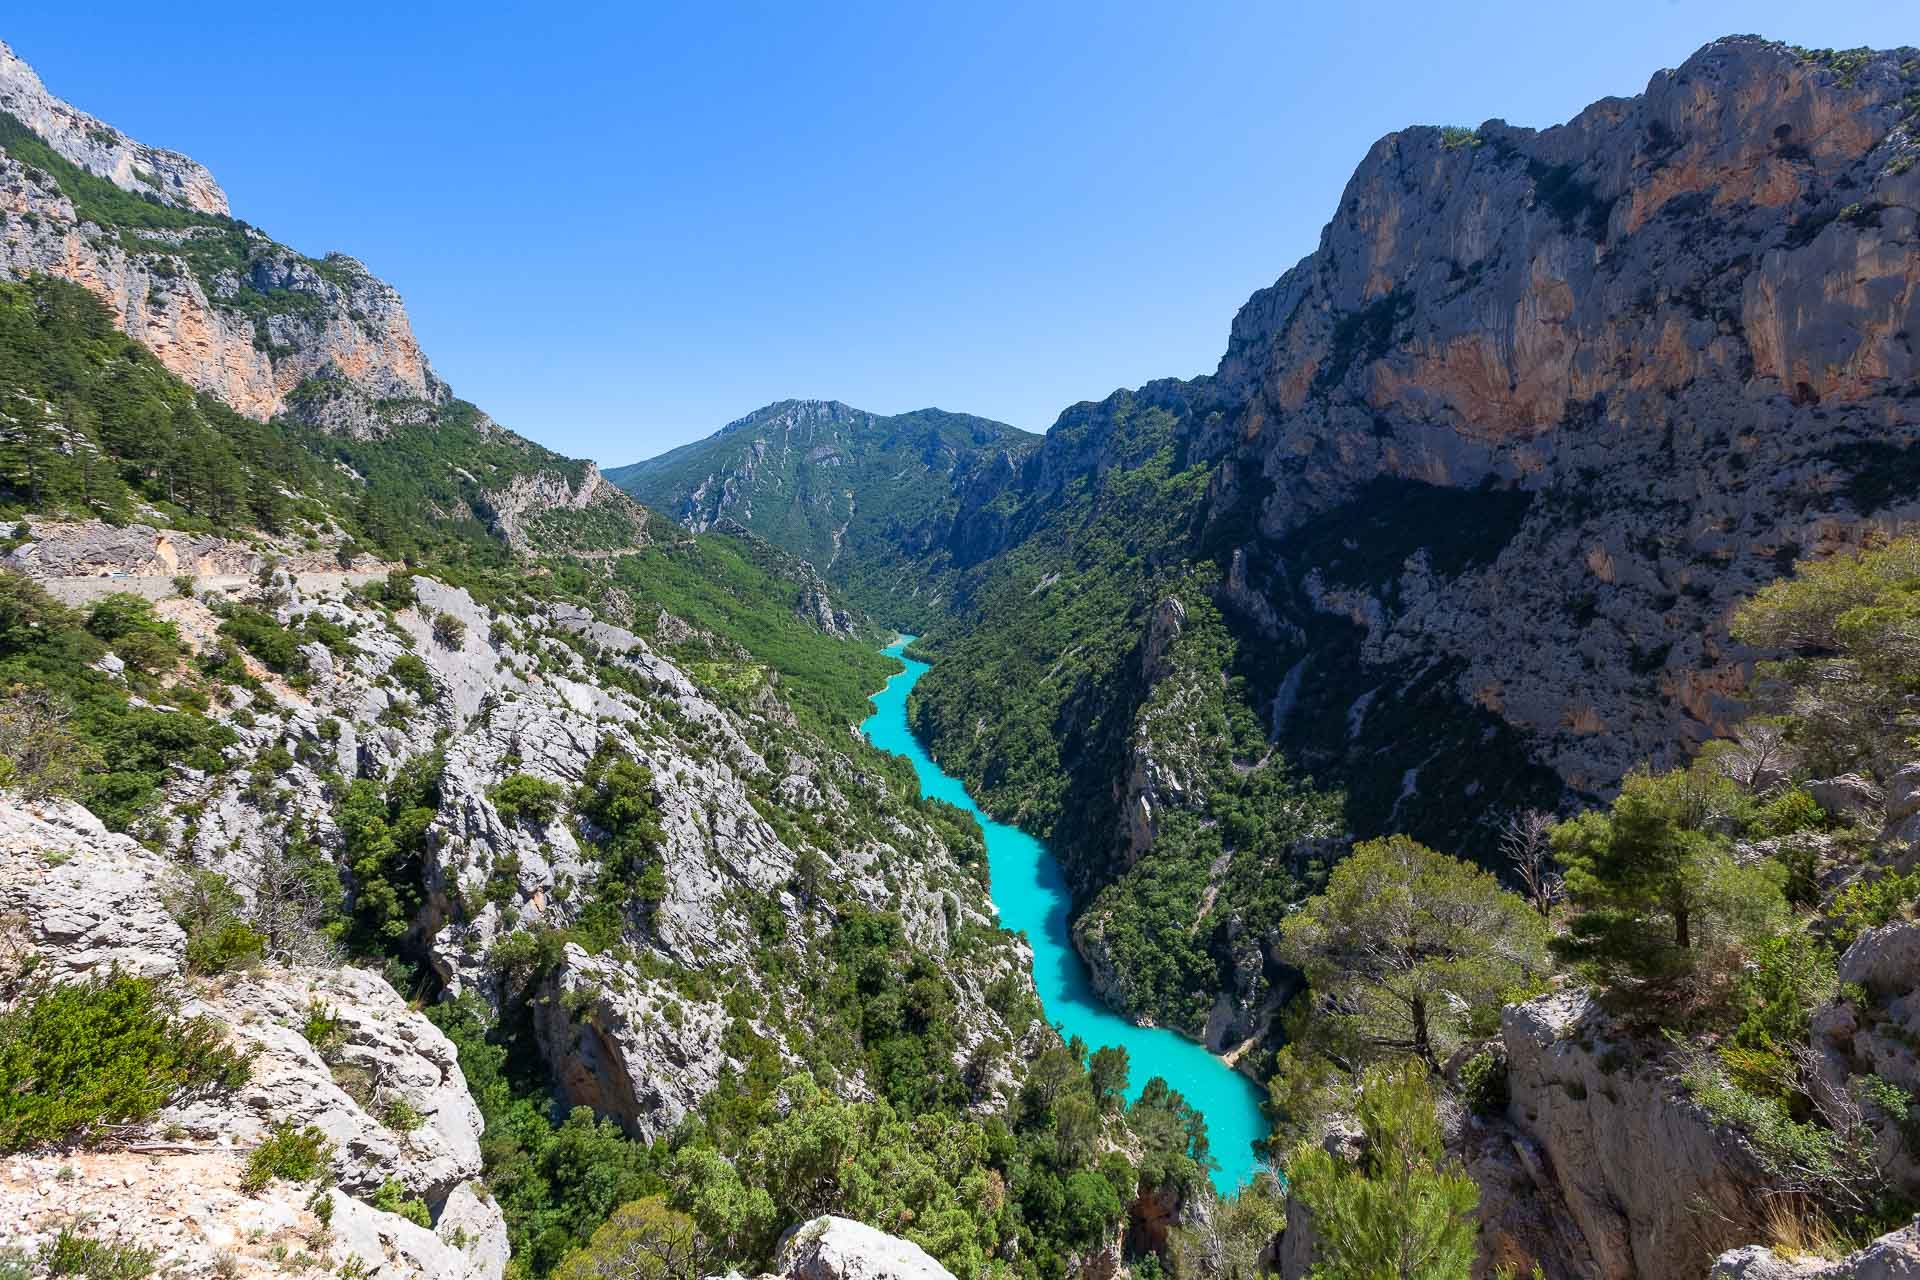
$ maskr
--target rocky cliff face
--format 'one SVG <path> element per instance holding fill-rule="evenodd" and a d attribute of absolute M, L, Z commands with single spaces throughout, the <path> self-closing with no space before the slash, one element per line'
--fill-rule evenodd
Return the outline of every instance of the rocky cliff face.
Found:
<path fill-rule="evenodd" d="M 4 42 L 0 42 L 0 108 L 25 124 L 71 163 L 129 192 L 169 205 L 218 216 L 229 213 L 227 196 L 205 168 L 184 155 L 151 147 L 133 140 L 111 126 L 51 95 L 33 70 Z"/>
<path fill-rule="evenodd" d="M 1606 100 L 1551 130 L 1410 128 L 1377 142 L 1355 173 L 1315 252 L 1242 308 L 1214 376 L 1148 386 L 1067 411 L 995 506 L 1009 549 L 959 583 L 957 616 L 929 634 L 944 660 L 918 689 L 922 722 L 995 811 L 1051 831 L 1084 904 L 1155 851 L 1173 811 L 1205 816 L 1204 796 L 1180 796 L 1186 749 L 1143 718 L 1156 703 L 1154 677 L 1135 662 L 1184 566 L 1204 566 L 1233 641 L 1223 652 L 1236 703 L 1258 717 L 1278 754 L 1321 786 L 1343 791 L 1345 829 L 1360 837 L 1397 829 L 1448 850 L 1488 854 L 1500 815 L 1606 796 L 1634 763 L 1671 764 L 1739 719 L 1752 660 L 1725 632 L 1732 603 L 1806 558 L 1863 540 L 1920 512 L 1920 426 L 1914 410 L 1920 271 L 1920 57 L 1911 50 L 1833 55 L 1740 37 L 1711 44 L 1631 98 Z M 1005 764 L 1036 731 L 1057 742 L 1066 796 L 1039 795 Z M 1055 641 L 1027 678 L 1007 678 L 1019 635 Z M 1099 586 L 1110 593 L 1101 616 L 1074 617 L 1058 600 Z M 1130 593 L 1087 570 L 1103 554 L 1132 573 Z M 1174 507 L 1160 527 L 1122 516 L 1128 507 Z M 1222 978 L 1238 961 L 1216 946 Z"/>
<path fill-rule="evenodd" d="M 1738 717 L 1745 665 L 1723 630 L 1728 605 L 1793 562 L 1851 538 L 1866 517 L 1912 514 L 1916 356 L 1909 337 L 1920 320 L 1918 61 L 1912 49 L 1873 55 L 1813 55 L 1749 37 L 1715 42 L 1632 98 L 1599 102 L 1566 125 L 1535 133 L 1491 121 L 1476 131 L 1412 129 L 1383 138 L 1361 163 L 1315 253 L 1242 308 L 1215 381 L 1232 412 L 1200 435 L 1223 460 L 1207 513 L 1214 522 L 1252 521 L 1249 580 L 1257 595 L 1349 620 L 1363 666 L 1379 673 L 1440 665 L 1459 703 L 1491 712 L 1578 793 L 1601 794 L 1636 760 L 1669 761 Z M 1376 500 L 1436 488 L 1454 493 L 1460 527 L 1412 534 L 1369 566 L 1315 558 L 1301 535 L 1336 510 L 1364 518 Z"/>
<path fill-rule="evenodd" d="M 28 132 L 0 152 L 0 278 L 45 273 L 81 284 L 106 302 L 124 332 L 149 347 L 177 376 L 245 414 L 263 420 L 288 409 L 340 434 L 369 435 L 384 430 L 382 401 L 416 402 L 429 410 L 449 396 L 419 347 L 398 293 L 341 253 L 311 260 L 228 216 L 226 198 L 207 171 L 184 156 L 144 146 L 48 94 L 26 63 L 0 45 L 0 108 Z M 311 380 L 335 385 L 350 395 L 292 394 Z"/>
<path fill-rule="evenodd" d="M 381 780 L 425 756 L 444 760 L 422 877 L 429 891 L 412 933 L 423 956 L 452 991 L 503 999 L 493 948 L 508 935 L 578 923 L 601 858 L 558 813 L 537 821 L 503 814 L 490 789 L 508 776 L 531 775 L 572 791 L 598 751 L 643 765 L 656 789 L 666 894 L 627 935 L 641 960 L 624 961 L 570 946 L 539 979 L 538 1033 L 563 1093 L 650 1136 L 673 1128 L 738 1063 L 721 1048 L 735 1021 L 724 995 L 740 983 L 754 989 L 753 1031 L 786 1048 L 814 1019 L 802 973 L 769 990 L 755 962 L 777 920 L 781 942 L 809 956 L 828 943 L 832 919 L 793 888 L 801 855 L 825 858 L 824 878 L 844 888 L 848 902 L 898 912 L 911 939 L 941 955 L 958 929 L 991 927 L 983 890 L 938 835 L 898 815 L 886 840 L 802 839 L 813 819 L 777 831 L 762 812 L 820 816 L 823 833 L 885 788 L 844 746 L 803 735 L 775 696 L 751 719 L 723 707 L 637 635 L 564 605 L 520 618 L 492 612 L 463 591 L 416 577 L 417 604 L 383 619 L 378 609 L 343 598 L 333 578 L 282 578 L 280 587 L 252 591 L 286 618 L 310 613 L 354 634 L 347 654 L 312 646 L 313 684 L 297 691 L 262 670 L 267 696 L 237 699 L 238 760 L 291 752 L 266 794 L 245 771 L 182 778 L 170 791 L 170 843 L 181 856 L 244 884 L 303 825 L 324 840 L 333 836 L 328 771 Z M 1011 942 L 954 970 L 961 1061 L 980 1065 L 983 1100 L 1004 1086 L 1005 1055 L 1029 1029 L 1008 1027 L 986 1004 L 986 988 L 1002 977 L 1029 984 L 1021 953 Z M 189 637 L 211 639 L 217 623 L 198 600 L 170 600 L 159 607 Z M 390 674 L 402 656 L 417 657 L 432 675 L 432 698 L 406 691 Z M 703 974 L 700 997 L 669 973 Z M 856 1076 L 842 1083 L 856 1097 L 866 1088 Z M 797 1040 L 784 1060 L 802 1062 Z"/>
<path fill-rule="evenodd" d="M 183 1015 L 210 1017 L 253 1056 L 248 1080 L 238 1091 L 168 1107 L 141 1130 L 85 1151 L 15 1154 L 0 1170 L 0 1246 L 31 1251 L 74 1223 L 157 1250 L 161 1264 L 182 1274 L 297 1275 L 300 1255 L 366 1268 L 368 1274 L 428 1276 L 438 1280 L 500 1280 L 508 1254 L 502 1214 L 479 1187 L 481 1122 L 448 1040 L 377 975 L 352 968 L 275 966 L 210 982 L 186 978 L 184 934 L 166 905 L 185 877 L 181 867 L 106 829 L 87 811 L 61 800 L 31 806 L 0 797 L 0 884 L 6 887 L 6 960 L 65 983 L 121 970 L 178 988 Z M 332 1143 L 331 1187 L 317 1193 L 329 1206 L 319 1210 L 309 1188 L 277 1182 L 254 1194 L 239 1185 L 247 1156 L 278 1125 L 315 1126 Z M 425 1202 L 435 1221 L 425 1228 L 373 1203 L 389 1183 Z M 316 1046 L 303 1031 L 316 1007 L 331 1016 L 336 1037 Z M 403 1101 L 419 1122 L 402 1132 L 382 1118 Z"/>

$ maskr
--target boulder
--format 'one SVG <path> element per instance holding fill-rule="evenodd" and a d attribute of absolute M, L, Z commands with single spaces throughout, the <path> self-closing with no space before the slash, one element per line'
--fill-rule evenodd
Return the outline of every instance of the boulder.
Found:
<path fill-rule="evenodd" d="M 847 1218 L 824 1215 L 789 1230 L 778 1245 L 776 1271 L 788 1280 L 955 1280 L 950 1272 L 916 1244 Z"/>
<path fill-rule="evenodd" d="M 1878 824 L 1887 798 L 1884 792 L 1868 779 L 1858 774 L 1850 773 L 1827 779 L 1811 781 L 1807 785 L 1807 790 L 1816 803 L 1827 812 L 1864 824 Z"/>
<path fill-rule="evenodd" d="M 1812 1258 L 1783 1258 L 1767 1245 L 1752 1245 L 1727 1252 L 1720 1257 L 1712 1269 L 1710 1280 L 1915 1280 L 1920 1277 L 1920 1223 L 1883 1236 L 1859 1252 L 1835 1261 Z"/>
<path fill-rule="evenodd" d="M 1895 922 L 1862 932 L 1841 957 L 1837 975 L 1842 983 L 1858 984 L 1874 995 L 1897 995 L 1920 988 L 1920 922 Z"/>
<path fill-rule="evenodd" d="M 46 972 L 56 980 L 74 980 L 115 967 L 138 976 L 158 978 L 178 975 L 184 966 L 185 935 L 166 910 L 159 890 L 177 874 L 171 864 L 128 837 L 109 832 L 91 812 L 66 800 L 48 800 L 27 804 L 14 795 L 0 794 L 0 922 L 12 916 Z"/>
<path fill-rule="evenodd" d="M 1885 791 L 1885 818 L 1890 824 L 1920 813 L 1920 762 L 1903 765 L 1889 778 Z"/>

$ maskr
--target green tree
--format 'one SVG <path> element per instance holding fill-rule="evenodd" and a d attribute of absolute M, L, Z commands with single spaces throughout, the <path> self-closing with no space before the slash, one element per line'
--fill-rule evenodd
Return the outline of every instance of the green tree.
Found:
<path fill-rule="evenodd" d="M 1291 1191 L 1311 1213 L 1317 1242 L 1311 1280 L 1466 1280 L 1476 1255 L 1478 1187 L 1443 1151 L 1442 1134 L 1427 1069 L 1415 1061 L 1371 1066 L 1363 1078 L 1357 1111 L 1365 1137 L 1365 1155 L 1352 1165 L 1309 1142 L 1297 1147 L 1287 1167 Z"/>
<path fill-rule="evenodd" d="M 1103 1046 L 1093 1052 L 1089 1060 L 1088 1073 L 1095 1097 L 1103 1111 L 1114 1111 L 1122 1104 L 1129 1081 L 1130 1065 L 1127 1050 L 1120 1046 Z"/>
<path fill-rule="evenodd" d="M 1567 889 L 1577 911 L 1562 949 L 1606 981 L 1662 979 L 1686 973 L 1698 963 L 1697 946 L 1709 936 L 1733 942 L 1767 935 L 1784 917 L 1784 868 L 1771 861 L 1748 867 L 1734 861 L 1727 832 L 1739 827 L 1749 802 L 1739 786 L 1711 767 L 1699 766 L 1657 775 L 1642 771 L 1629 775 L 1609 812 L 1590 811 L 1555 828 L 1554 852 L 1567 869 Z"/>
<path fill-rule="evenodd" d="M 1281 956 L 1306 974 L 1316 998 L 1314 1025 L 1362 1057 L 1409 1051 L 1436 1068 L 1444 1039 L 1466 1028 L 1474 1012 L 1491 1009 L 1517 988 L 1538 980 L 1547 970 L 1547 926 L 1522 898 L 1501 889 L 1492 875 L 1399 835 L 1362 843 L 1331 872 L 1326 892 L 1310 899 L 1283 922 Z"/>
<path fill-rule="evenodd" d="M 709 1254 L 692 1218 L 669 1207 L 664 1197 L 655 1195 L 623 1205 L 594 1232 L 588 1244 L 568 1256 L 554 1272 L 556 1280 L 696 1280 L 704 1273 Z"/>

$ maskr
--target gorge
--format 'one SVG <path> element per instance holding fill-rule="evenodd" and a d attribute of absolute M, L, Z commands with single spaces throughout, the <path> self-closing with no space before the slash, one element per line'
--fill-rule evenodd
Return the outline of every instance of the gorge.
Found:
<path fill-rule="evenodd" d="M 1003 926 L 1025 937 L 1031 949 L 1033 982 L 1046 1015 L 1067 1037 L 1077 1037 L 1093 1048 L 1117 1046 L 1127 1050 L 1135 1097 L 1148 1080 L 1159 1077 L 1179 1091 L 1205 1118 L 1216 1185 L 1223 1194 L 1231 1194 L 1252 1179 L 1267 1131 L 1253 1083 L 1197 1044 L 1171 1030 L 1137 1026 L 1116 1015 L 1092 988 L 1084 962 L 1073 946 L 1069 924 L 1069 897 L 1059 865 L 1043 844 L 1028 833 L 995 821 L 977 807 L 960 780 L 942 771 L 908 725 L 906 706 L 913 687 L 930 667 L 904 655 L 915 637 L 905 635 L 882 651 L 905 665 L 873 699 L 874 712 L 860 727 L 870 743 L 911 761 L 923 794 L 971 813 L 983 831 L 990 874 L 989 891 L 996 916 Z"/>
<path fill-rule="evenodd" d="M 0 1279 L 695 1280 L 750 1274 L 809 1280 L 1874 1280 L 1920 1273 L 1920 721 L 1920 50 L 1818 49 L 1732 35 L 1556 126 L 1409 126 L 1366 151 L 1311 252 L 1241 306 L 1215 369 L 1070 405 L 1042 436 L 973 414 L 783 399 L 656 458 L 603 470 L 508 430 L 433 371 L 398 293 L 352 256 L 308 257 L 237 218 L 209 170 L 66 104 L 0 44 Z"/>

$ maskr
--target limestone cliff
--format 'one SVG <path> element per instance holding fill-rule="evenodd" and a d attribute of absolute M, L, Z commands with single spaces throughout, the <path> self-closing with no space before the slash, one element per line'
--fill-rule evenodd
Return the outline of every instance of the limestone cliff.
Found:
<path fill-rule="evenodd" d="M 106 302 L 123 331 L 151 349 L 170 370 L 244 414 L 263 420 L 288 409 L 332 430 L 351 435 L 378 434 L 394 402 L 415 403 L 425 412 L 449 397 L 417 343 L 399 294 L 343 253 L 309 259 L 228 215 L 226 197 L 205 169 L 184 156 L 144 146 L 49 94 L 29 67 L 4 45 L 0 47 L 0 279 L 42 272 L 81 284 Z M 322 395 L 293 396 L 310 379 L 353 392 L 350 401 Z"/>
<path fill-rule="evenodd" d="M 146 1125 L 82 1151 L 52 1150 L 14 1154 L 0 1170 L 0 1248 L 32 1251 L 69 1226 L 154 1249 L 158 1262 L 177 1274 L 295 1275 L 315 1260 L 361 1268 L 366 1275 L 423 1276 L 438 1280 L 500 1280 L 508 1256 L 502 1214 L 479 1186 L 481 1122 L 448 1040 L 375 974 L 351 968 L 274 966 L 214 981 L 187 978 L 184 935 L 166 906 L 186 873 L 67 801 L 31 803 L 0 795 L 0 878 L 8 913 L 0 926 L 5 962 L 66 983 L 123 971 L 178 989 L 183 1015 L 209 1017 L 252 1056 L 247 1081 L 239 1090 L 169 1106 Z M 330 1143 L 331 1169 L 322 1188 L 278 1182 L 253 1192 L 240 1185 L 248 1154 L 281 1125 L 316 1127 Z M 425 1227 L 373 1202 L 389 1184 L 422 1201 L 434 1220 Z M 314 1009 L 325 1009 L 335 1035 L 319 1046 L 308 1039 Z M 419 1123 L 400 1131 L 388 1119 L 400 1102 Z"/>
<path fill-rule="evenodd" d="M 229 213 L 227 196 L 205 168 L 182 154 L 150 147 L 131 139 L 113 127 L 51 95 L 34 71 L 4 41 L 0 41 L 0 107 L 45 139 L 62 156 L 75 165 L 129 192 L 167 204 L 217 216 Z"/>
<path fill-rule="evenodd" d="M 1834 55 L 1739 36 L 1713 43 L 1630 98 L 1606 99 L 1556 128 L 1411 128 L 1380 139 L 1357 168 L 1313 253 L 1241 308 L 1214 376 L 1152 384 L 1067 410 L 992 509 L 1010 533 L 1006 550 L 961 580 L 954 616 L 928 633 L 943 659 L 916 692 L 919 722 L 992 811 L 1052 835 L 1083 908 L 1161 848 L 1172 811 L 1211 821 L 1209 792 L 1182 791 L 1212 729 L 1151 722 L 1159 679 L 1137 662 L 1171 593 L 1192 609 L 1200 579 L 1231 633 L 1214 651 L 1234 704 L 1258 718 L 1277 757 L 1343 798 L 1345 830 L 1361 837 L 1399 829 L 1445 849 L 1486 855 L 1503 814 L 1604 797 L 1634 763 L 1671 764 L 1739 719 L 1753 655 L 1727 638 L 1731 605 L 1793 565 L 1920 514 L 1920 419 L 1914 412 L 1920 324 L 1920 56 L 1912 50 Z M 1241 959 L 1213 929 L 1211 995 L 1237 988 Z M 1048 780 L 1022 774 L 1036 734 L 1058 748 Z M 1258 992 L 1229 1011 L 1237 1030 L 1252 1023 Z M 1119 979 L 1109 996 L 1136 1013 L 1130 986 Z"/>
<path fill-rule="evenodd" d="M 1538 132 L 1490 122 L 1475 130 L 1410 129 L 1381 139 L 1360 165 L 1315 253 L 1241 309 L 1215 381 L 1234 411 L 1200 436 L 1223 459 L 1207 515 L 1221 522 L 1243 513 L 1259 536 L 1246 543 L 1255 592 L 1352 619 L 1363 664 L 1382 673 L 1441 663 L 1460 702 L 1492 711 L 1576 792 L 1603 793 L 1638 759 L 1668 761 L 1738 717 L 1745 661 L 1722 629 L 1729 604 L 1799 557 L 1830 549 L 1868 516 L 1909 516 L 1916 507 L 1912 397 L 1920 366 L 1909 337 L 1920 325 L 1920 135 L 1920 62 L 1912 50 L 1840 58 L 1738 37 L 1709 45 L 1635 98 L 1600 101 L 1567 124 Z M 1389 486 L 1499 495 L 1458 515 L 1482 525 L 1417 535 L 1373 566 L 1314 560 L 1298 535 L 1332 510 L 1364 515 Z"/>

